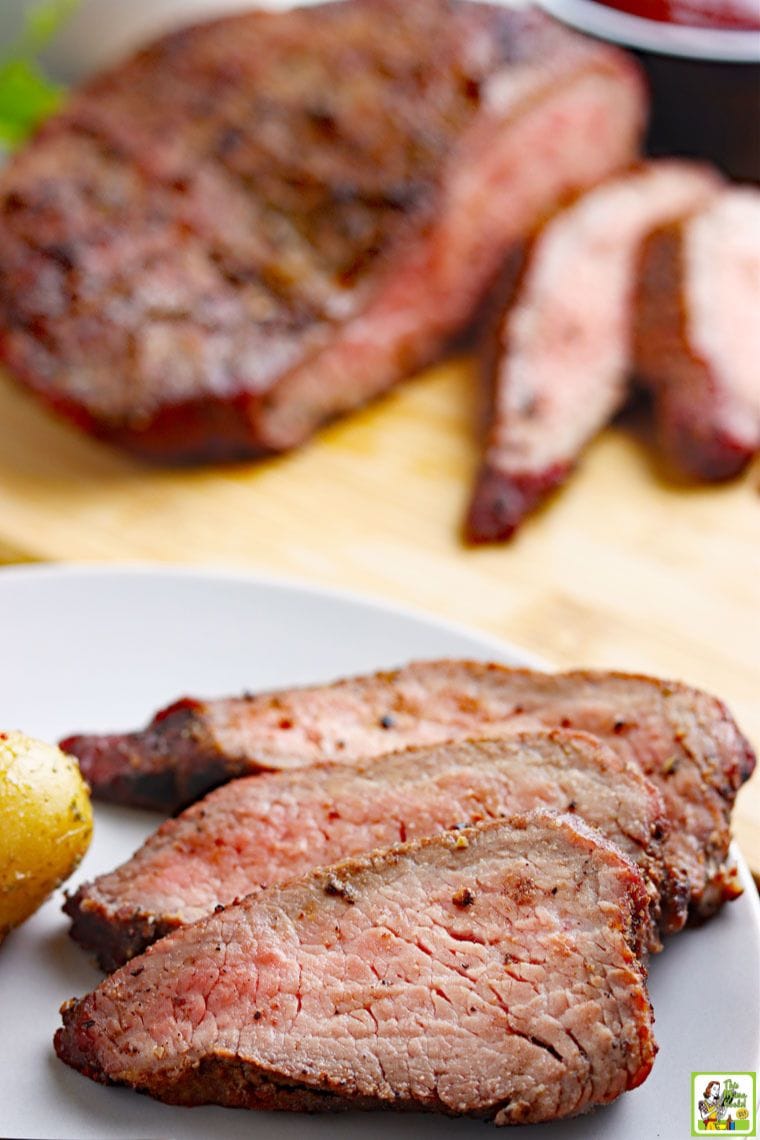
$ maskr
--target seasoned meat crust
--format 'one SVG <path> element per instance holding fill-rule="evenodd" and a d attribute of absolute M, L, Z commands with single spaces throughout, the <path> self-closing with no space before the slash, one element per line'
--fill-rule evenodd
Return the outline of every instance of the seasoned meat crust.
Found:
<path fill-rule="evenodd" d="M 466 323 L 509 247 L 566 198 L 633 160 L 644 118 L 645 97 L 635 66 L 621 53 L 573 34 L 538 13 L 443 0 L 350 0 L 285 12 L 251 12 L 172 33 L 85 85 L 0 175 L 0 360 L 49 404 L 85 429 L 161 460 L 225 459 L 285 449 L 301 443 L 322 423 L 371 399 L 439 353 L 450 335 Z"/>
<path fill-rule="evenodd" d="M 662 847 L 667 824 L 662 796 L 638 769 L 586 734 L 556 730 L 521 731 L 497 740 L 474 740 L 408 750 L 354 766 L 332 765 L 247 777 L 226 784 L 163 825 L 119 868 L 79 887 L 63 908 L 72 918 L 72 938 L 95 952 L 103 969 L 114 969 L 169 931 L 212 913 L 218 905 L 227 905 L 257 889 L 343 858 L 449 829 L 542 807 L 574 812 L 617 845 L 642 871 L 650 892 L 652 920 L 649 949 L 659 949 L 660 892 L 669 897 Z"/>
<path fill-rule="evenodd" d="M 665 844 L 669 883 L 680 884 L 665 919 L 668 930 L 680 928 L 684 897 L 689 900 L 692 918 L 707 917 L 738 891 L 727 867 L 730 813 L 737 791 L 754 769 L 755 755 L 725 706 L 713 696 L 679 683 L 630 674 L 584 671 L 552 674 L 469 661 L 445 660 L 413 663 L 400 669 L 304 688 L 212 701 L 185 698 L 158 713 L 145 731 L 118 735 L 74 736 L 62 742 L 63 749 L 76 755 L 96 797 L 173 811 L 229 779 L 267 769 L 292 769 L 323 761 L 350 763 L 405 747 L 515 729 L 515 719 L 527 715 L 533 724 L 590 732 L 637 766 L 662 792 L 672 831 Z"/>
<path fill-rule="evenodd" d="M 760 384 L 758 377 L 760 346 L 760 191 L 753 187 L 729 187 L 691 217 L 658 230 L 647 243 L 642 256 L 636 310 L 635 364 L 638 376 L 654 391 L 659 440 L 667 456 L 690 477 L 716 481 L 738 475 L 760 449 Z"/>
<path fill-rule="evenodd" d="M 648 898 L 639 870 L 600 836 L 571 817 L 537 813 L 422 840 L 334 865 L 261 892 L 159 941 L 81 1000 L 68 1003 L 54 1044 L 59 1057 L 95 1081 L 130 1086 L 169 1103 L 319 1111 L 379 1107 L 426 1109 L 490 1119 L 499 1125 L 558 1119 L 610 1101 L 647 1078 L 656 1048 L 641 956 Z"/>
<path fill-rule="evenodd" d="M 548 222 L 531 245 L 520 280 L 498 324 L 495 350 L 489 353 L 491 408 L 483 459 L 468 514 L 465 533 L 473 543 L 510 539 L 528 513 L 568 477 L 584 448 L 626 402 L 633 364 L 633 330 L 638 256 L 644 239 L 656 227 L 695 211 L 715 194 L 721 182 L 714 170 L 686 162 L 669 160 L 651 162 L 594 188 Z"/>

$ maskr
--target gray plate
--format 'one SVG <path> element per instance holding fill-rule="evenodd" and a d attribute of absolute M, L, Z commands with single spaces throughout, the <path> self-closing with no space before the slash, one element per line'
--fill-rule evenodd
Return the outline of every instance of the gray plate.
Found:
<path fill-rule="evenodd" d="M 182 693 L 217 694 L 306 682 L 403 663 L 413 657 L 468 655 L 533 665 L 527 653 L 430 618 L 343 595 L 243 577 L 159 569 L 40 568 L 0 570 L 0 624 L 4 649 L 0 671 L 0 725 L 55 739 L 72 730 L 129 728 L 143 723 L 154 709 Z M 463 1140 L 488 1135 L 483 1124 L 435 1117 L 349 1114 L 324 1118 L 207 1108 L 190 1110 L 166 1107 L 128 1091 L 99 1087 L 59 1063 L 50 1047 L 61 1001 L 92 988 L 100 976 L 67 937 L 60 892 L 0 948 L 0 1136 L 59 1140 L 179 1138 L 226 1140 L 254 1136 L 270 1140 L 363 1140 L 393 1136 L 395 1140 Z M 690 1135 L 690 1071 L 742 1071 L 760 1068 L 760 908 L 746 868 L 740 863 L 748 891 L 705 928 L 680 935 L 652 964 L 651 987 L 660 1052 L 647 1083 L 610 1107 L 574 1121 L 510 1130 L 509 1139 L 554 1140 L 673 1140 Z M 154 814 L 97 806 L 95 842 L 72 884 L 109 869 L 128 856 L 157 823 Z"/>

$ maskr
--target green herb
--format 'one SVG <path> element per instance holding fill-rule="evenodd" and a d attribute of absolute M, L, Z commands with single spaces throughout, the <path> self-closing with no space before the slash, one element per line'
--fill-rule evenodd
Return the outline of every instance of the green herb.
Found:
<path fill-rule="evenodd" d="M 0 61 L 0 144 L 15 146 L 24 140 L 42 120 L 57 108 L 64 89 L 47 78 L 35 58 L 74 10 L 79 0 L 45 0 L 27 13 L 25 29 L 4 60 Z"/>

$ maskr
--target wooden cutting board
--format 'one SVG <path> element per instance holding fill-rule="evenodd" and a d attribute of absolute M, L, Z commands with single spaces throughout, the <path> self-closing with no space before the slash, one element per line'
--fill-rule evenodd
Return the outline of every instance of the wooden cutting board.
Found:
<path fill-rule="evenodd" d="M 760 503 L 757 468 L 730 486 L 702 488 L 678 486 L 667 480 L 634 424 L 608 429 L 589 451 L 573 481 L 509 545 L 469 550 L 460 543 L 459 528 L 476 462 L 476 386 L 473 365 L 461 359 L 433 369 L 373 407 L 325 431 L 318 440 L 294 455 L 263 463 L 213 469 L 169 471 L 147 467 L 85 437 L 52 418 L 4 378 L 0 378 L 0 560 L 154 560 L 230 566 L 294 577 L 389 598 L 483 629 L 545 657 L 556 666 L 612 667 L 663 674 L 703 686 L 725 698 L 756 747 L 760 747 Z M 735 833 L 756 874 L 760 874 L 760 777 L 742 791 L 735 815 Z"/>

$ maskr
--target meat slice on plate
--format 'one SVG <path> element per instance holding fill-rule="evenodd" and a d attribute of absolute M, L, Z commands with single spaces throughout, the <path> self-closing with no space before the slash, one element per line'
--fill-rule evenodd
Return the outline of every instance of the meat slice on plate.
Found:
<path fill-rule="evenodd" d="M 725 190 L 695 215 L 656 232 L 645 246 L 638 294 L 635 361 L 638 375 L 654 389 L 660 441 L 668 455 L 690 475 L 707 480 L 728 478 L 739 473 L 760 448 L 760 190 L 734 187 Z"/>
<path fill-rule="evenodd" d="M 652 918 L 650 949 L 659 949 L 660 891 L 669 896 L 661 842 L 667 827 L 662 796 L 640 771 L 587 734 L 547 730 L 516 733 L 498 740 L 477 740 L 413 749 L 352 766 L 332 765 L 242 778 L 221 787 L 174 819 L 166 821 L 124 865 L 81 886 L 63 907 L 72 918 L 72 937 L 96 953 L 103 968 L 114 969 L 169 931 L 212 913 L 217 905 L 227 905 L 257 889 L 337 860 L 444 830 L 544 807 L 575 812 L 614 843 L 641 868 L 650 894 Z"/>
<path fill-rule="evenodd" d="M 707 917 L 738 890 L 727 868 L 731 810 L 737 791 L 754 769 L 755 755 L 723 703 L 708 694 L 676 682 L 613 672 L 575 672 L 552 674 L 458 659 L 412 663 L 401 669 L 356 677 L 329 684 L 212 701 L 185 699 L 159 712 L 144 731 L 117 735 L 73 736 L 62 742 L 63 749 L 77 756 L 96 797 L 174 811 L 230 778 L 269 769 L 295 769 L 323 761 L 355 762 L 400 748 L 515 730 L 516 720 L 525 716 L 548 727 L 571 728 L 592 733 L 638 767 L 662 792 L 672 831 L 665 844 L 669 883 L 680 885 L 665 921 L 668 928 L 679 929 L 686 898 L 694 917 Z"/>
<path fill-rule="evenodd" d="M 67 1004 L 55 1042 L 59 1057 L 96 1081 L 128 1085 L 170 1103 L 320 1111 L 348 1108 L 414 1108 L 485 1117 L 502 1124 L 553 1120 L 608 1102 L 647 1078 L 656 1049 L 641 957 L 649 899 L 640 872 L 615 847 L 571 817 L 537 813 L 424 839 L 321 869 L 258 894 L 168 936 L 105 980 L 92 994 Z"/>
<path fill-rule="evenodd" d="M 621 53 L 573 34 L 539 13 L 444 0 L 351 0 L 283 12 L 237 15 L 171 34 L 84 86 L 0 177 L 0 359 L 44 400 L 84 428 L 155 458 L 173 460 L 231 458 L 286 449 L 301 443 L 324 422 L 369 400 L 438 354 L 451 334 L 467 322 L 508 248 L 565 198 L 629 163 L 636 154 L 646 106 L 636 66 Z"/>
<path fill-rule="evenodd" d="M 585 445 L 621 408 L 627 397 L 632 361 L 632 331 L 637 257 L 643 240 L 656 227 L 690 213 L 714 194 L 719 181 L 713 171 L 681 161 L 652 162 L 590 191 L 548 223 L 533 243 L 512 301 L 497 331 L 497 346 L 490 363 L 491 408 L 485 448 L 466 522 L 467 537 L 476 543 L 509 539 L 529 512 L 568 477 Z"/>

